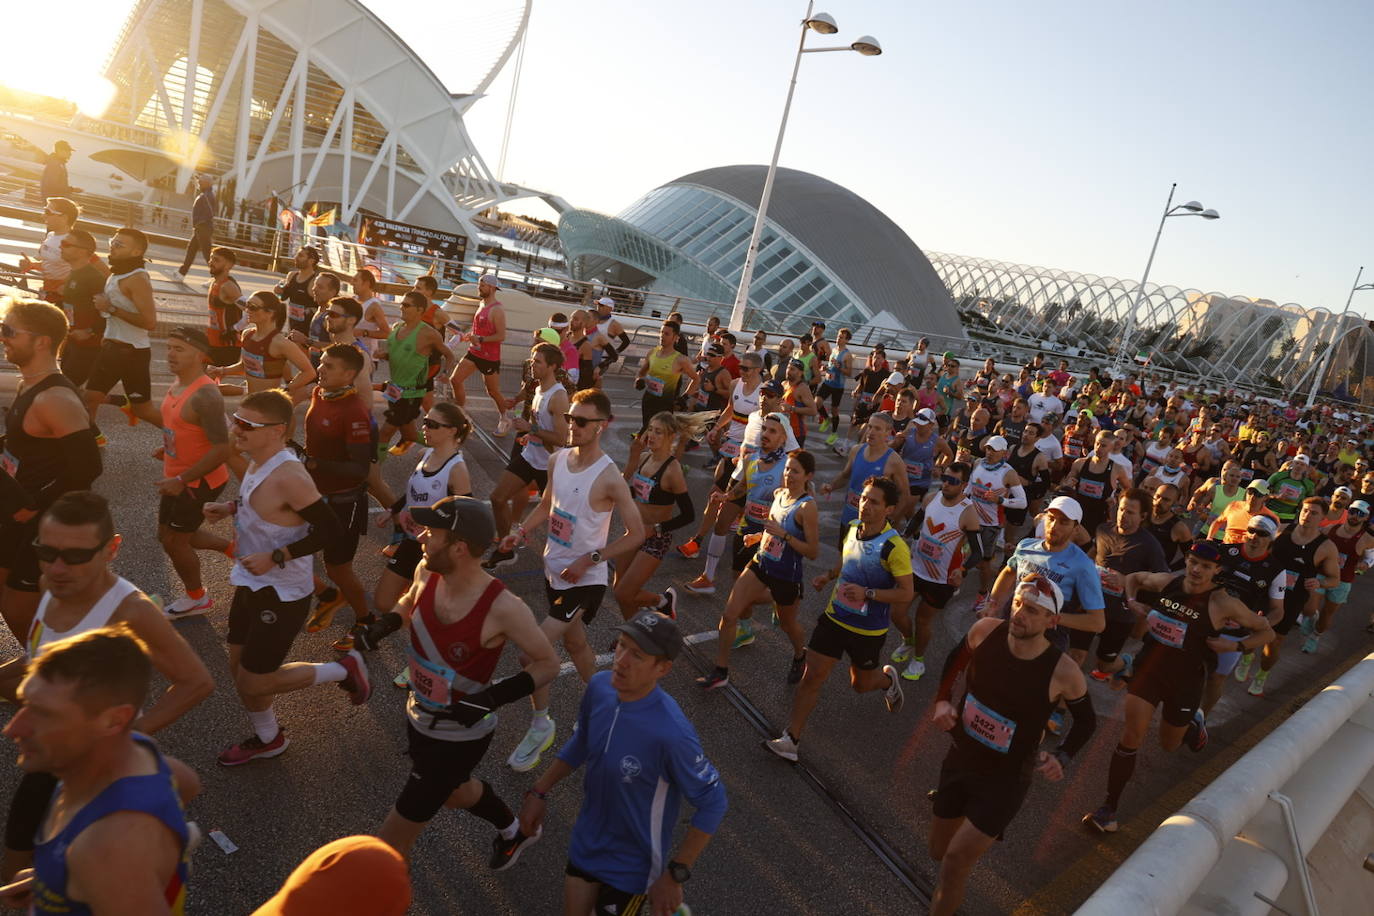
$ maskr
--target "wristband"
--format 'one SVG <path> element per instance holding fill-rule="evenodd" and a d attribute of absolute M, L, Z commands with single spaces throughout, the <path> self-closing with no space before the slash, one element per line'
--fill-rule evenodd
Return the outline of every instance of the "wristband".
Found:
<path fill-rule="evenodd" d="M 525 795 L 529 796 L 533 796 L 541 800 L 546 800 L 549 796 L 550 792 L 540 791 L 533 787 L 526 790 Z"/>

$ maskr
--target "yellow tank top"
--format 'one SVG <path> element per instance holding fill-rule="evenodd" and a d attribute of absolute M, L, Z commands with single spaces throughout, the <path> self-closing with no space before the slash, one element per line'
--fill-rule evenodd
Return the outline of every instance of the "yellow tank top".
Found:
<path fill-rule="evenodd" d="M 679 354 L 676 350 L 665 350 L 661 347 L 655 347 L 648 355 L 648 371 L 645 378 L 645 390 L 648 395 L 676 397 L 678 389 L 680 373 L 674 370 Z"/>

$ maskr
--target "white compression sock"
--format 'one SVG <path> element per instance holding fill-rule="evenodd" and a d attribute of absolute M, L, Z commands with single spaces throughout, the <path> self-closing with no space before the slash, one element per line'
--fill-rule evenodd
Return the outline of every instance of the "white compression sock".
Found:
<path fill-rule="evenodd" d="M 348 677 L 348 671 L 339 662 L 328 662 L 326 663 L 315 663 L 311 665 L 314 685 L 331 682 L 341 682 Z"/>
<path fill-rule="evenodd" d="M 262 742 L 269 743 L 276 738 L 279 732 L 279 727 L 274 710 L 270 707 L 265 711 L 248 711 L 248 717 L 255 733 Z"/>
<path fill-rule="evenodd" d="M 725 550 L 728 539 L 728 535 L 719 535 L 713 533 L 708 544 L 704 573 L 708 579 L 714 580 L 717 568 Z"/>

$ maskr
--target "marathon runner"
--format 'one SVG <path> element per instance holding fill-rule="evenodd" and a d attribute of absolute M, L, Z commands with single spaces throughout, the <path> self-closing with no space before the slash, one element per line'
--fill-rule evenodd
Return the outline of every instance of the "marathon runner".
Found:
<path fill-rule="evenodd" d="M 1313 476 L 1309 456 L 1305 453 L 1298 453 L 1267 480 L 1271 496 L 1267 505 L 1278 517 L 1281 527 L 1291 525 L 1298 514 L 1304 501 L 1315 493 L 1316 481 Z"/>
<path fill-rule="evenodd" d="M 630 344 L 630 338 L 614 315 L 615 300 L 608 296 L 603 296 L 596 301 L 595 326 L 599 336 L 602 352 L 599 363 L 603 370 L 615 362 Z"/>
<path fill-rule="evenodd" d="M 914 517 L 916 543 L 914 559 L 914 588 L 919 600 L 910 637 L 903 640 L 891 657 L 893 664 L 907 664 L 902 673 L 904 679 L 916 681 L 925 674 L 924 653 L 929 643 L 934 619 L 943 610 L 962 584 L 969 563 L 977 562 L 981 551 L 980 524 L 977 510 L 965 491 L 971 468 L 967 464 L 955 462 L 942 469 L 940 489 L 925 496 L 920 510 Z M 896 615 L 899 630 L 903 629 L 901 615 Z"/>
<path fill-rule="evenodd" d="M 564 880 L 564 913 L 622 916 L 683 913 L 683 886 L 690 880 L 694 866 L 723 819 L 728 803 L 717 769 L 707 759 L 691 723 L 660 683 L 682 650 L 683 641 L 675 622 L 649 610 L 617 628 L 620 635 L 611 672 L 596 673 L 584 694 L 575 731 L 545 774 L 527 792 L 519 815 L 523 832 L 538 833 L 546 813 L 548 799 L 559 782 L 585 764 L 583 806 L 573 827 Z M 670 854 L 680 803 L 683 796 L 696 808 L 682 842 Z"/>
<path fill-rule="evenodd" d="M 557 375 L 564 356 L 558 347 L 546 342 L 532 348 L 531 371 L 538 385 L 531 406 L 530 421 L 518 418 L 514 422 L 520 434 L 512 447 L 509 461 L 490 497 L 498 541 L 509 533 L 513 513 L 522 512 L 532 483 L 541 492 L 546 488 L 549 465 L 552 455 L 568 442 L 568 422 L 565 418 L 569 405 L 569 396 L 564 386 L 558 382 Z M 482 566 L 488 573 L 516 561 L 514 552 L 501 549 L 499 544 Z"/>
<path fill-rule="evenodd" d="M 212 378 L 221 379 L 226 376 L 241 375 L 246 377 L 247 393 L 276 389 L 281 385 L 288 363 L 297 370 L 286 387 L 286 392 L 295 402 L 304 397 L 308 388 L 316 379 L 316 371 L 304 350 L 280 332 L 286 316 L 286 307 L 272 292 L 260 291 L 249 296 L 245 309 L 249 323 L 239 337 L 240 349 L 239 361 L 229 366 L 213 366 L 206 371 Z"/>
<path fill-rule="evenodd" d="M 416 441 L 415 421 L 423 409 L 423 401 L 427 392 L 426 383 L 430 379 L 431 356 L 438 354 L 445 362 L 453 357 L 439 333 L 423 320 L 425 300 L 422 294 L 412 290 L 403 295 L 400 306 L 401 320 L 392 326 L 388 339 L 388 360 L 390 368 L 390 380 L 383 390 L 383 397 L 389 405 L 383 415 L 384 422 L 379 435 L 379 457 L 398 430 L 402 437 L 386 451 L 394 455 L 404 454 Z M 470 364 L 471 357 L 465 357 L 463 364 Z M 456 396 L 462 385 L 455 385 Z"/>
<path fill-rule="evenodd" d="M 1067 473 L 1064 483 L 1066 488 L 1072 489 L 1084 515 L 1082 525 L 1091 534 L 1095 534 L 1100 526 L 1106 522 L 1113 513 L 1113 504 L 1115 495 L 1131 486 L 1131 473 L 1110 457 L 1115 444 L 1115 436 L 1111 431 L 1099 430 L 1095 436 L 1093 446 L 1089 454 L 1075 460 Z"/>
<path fill-rule="evenodd" d="M 661 595 L 645 591 L 644 587 L 655 572 L 671 546 L 672 532 L 689 525 L 695 518 L 695 510 L 687 485 L 685 469 L 675 454 L 679 437 L 686 437 L 688 425 L 671 412 L 664 411 L 651 418 L 642 436 L 644 451 L 638 464 L 626 468 L 625 475 L 646 531 L 645 539 L 632 556 L 611 558 L 617 563 L 613 591 L 623 618 L 629 620 L 645 607 L 660 611 L 670 617 L 676 617 L 676 590 L 670 587 Z"/>
<path fill-rule="evenodd" d="M 390 331 L 390 323 L 381 299 L 377 294 L 376 287 L 378 276 L 376 268 L 369 266 L 362 266 L 351 280 L 355 299 L 360 303 L 363 311 L 363 318 L 357 323 L 355 331 L 363 348 L 369 355 L 373 354 L 378 340 L 386 340 Z"/>
<path fill-rule="evenodd" d="M 223 397 L 205 370 L 213 348 L 205 332 L 193 327 L 176 327 L 167 335 L 166 362 L 174 377 L 160 405 L 164 443 L 153 454 L 162 461 L 163 477 L 156 485 L 159 495 L 158 538 L 183 586 L 185 593 L 165 606 L 168 618 L 181 619 L 207 613 L 213 606 L 213 600 L 204 586 L 197 550 L 230 552 L 230 541 L 202 529 L 204 504 L 216 500 L 229 478 L 224 464 L 229 455 L 229 440 Z"/>
<path fill-rule="evenodd" d="M 1234 544 L 1243 542 L 1245 533 L 1251 519 L 1256 516 L 1263 516 L 1272 519 L 1277 529 L 1279 522 L 1278 516 L 1266 506 L 1270 493 L 1267 481 L 1260 479 L 1249 481 L 1245 488 L 1244 499 L 1230 502 L 1211 523 L 1207 531 L 1208 538 L 1217 539 L 1219 534 L 1224 543 Z"/>
<path fill-rule="evenodd" d="M 793 698 L 788 727 L 780 737 L 764 742 L 767 749 L 781 758 L 796 762 L 803 731 L 833 668 L 845 655 L 849 655 L 851 688 L 861 694 L 881 689 L 888 713 L 897 713 L 903 705 L 903 692 L 896 667 L 879 662 L 894 607 L 905 610 L 914 596 L 910 552 L 903 538 L 888 522 L 903 500 L 901 488 L 886 476 L 870 476 L 863 484 L 857 519 L 847 524 L 838 564 L 826 574 L 815 577 L 811 583 L 817 591 L 838 580 L 807 644 L 805 672 Z"/>
<path fill-rule="evenodd" d="M 74 266 L 62 243 L 68 240 L 80 217 L 81 208 L 67 197 L 47 197 L 42 215 L 46 232 L 33 259 L 21 254 L 17 267 L 20 273 L 40 272 L 42 279 L 42 290 L 38 298 L 64 308 L 68 305 L 63 295 L 67 281 Z M 81 260 L 88 263 L 95 250 L 93 245 Z"/>
<path fill-rule="evenodd" d="M 609 456 L 602 451 L 601 439 L 613 416 L 609 398 L 598 389 L 587 389 L 574 394 L 568 415 L 568 446 L 549 457 L 548 482 L 541 500 L 526 518 L 499 542 L 500 549 L 510 551 L 547 520 L 548 528 L 543 557 L 549 613 L 540 626 L 551 643 L 561 641 L 585 684 L 595 672 L 595 656 L 587 641 L 586 627 L 598 611 L 609 582 L 606 554 L 623 555 L 640 546 L 646 532 L 628 485 Z M 533 718 L 528 730 L 507 762 L 519 773 L 533 769 L 554 741 L 556 726 L 548 714 L 549 690 L 542 686 L 532 693 Z M 612 514 L 618 515 L 627 532 L 608 546 Z"/>
<path fill-rule="evenodd" d="M 213 522 L 233 516 L 235 527 L 236 558 L 229 580 L 236 588 L 229 616 L 227 636 L 230 672 L 253 729 L 253 735 L 219 754 L 220 765 L 233 766 L 280 755 L 290 743 L 272 708 L 273 695 L 336 681 L 350 694 L 355 705 L 365 702 L 371 691 L 362 657 L 352 650 L 340 662 L 282 664 L 308 615 L 313 586 L 312 553 L 346 537 L 335 513 L 323 499 L 306 470 L 286 446 L 292 415 L 291 399 L 279 391 L 263 391 L 246 396 L 232 417 L 233 448 L 248 460 L 237 500 L 205 504 L 204 517 Z"/>
<path fill-rule="evenodd" d="M 354 613 L 354 624 L 349 634 L 334 642 L 334 650 L 347 653 L 352 647 L 353 637 L 374 619 L 367 603 L 367 593 L 352 567 L 360 537 L 366 533 L 369 506 L 368 479 L 377 454 L 377 430 L 357 382 L 363 376 L 369 357 L 356 345 L 336 342 L 321 353 L 318 384 L 313 391 L 305 419 L 305 468 L 321 498 L 337 518 L 337 534 L 324 543 L 321 553 L 327 575 Z M 339 604 L 322 600 L 319 610 L 307 619 L 305 632 L 318 632 L 328 627 Z M 332 323 L 338 324 L 342 299 L 336 298 L 329 307 Z M 356 300 L 347 299 L 354 311 L 347 318 L 354 322 L 361 310 Z"/>
<path fill-rule="evenodd" d="M 978 619 L 946 660 L 931 720 L 954 739 L 939 773 L 929 837 L 930 854 L 940 865 L 929 913 L 945 916 L 955 913 L 963 900 L 967 880 L 979 858 L 1001 838 L 1023 804 L 1036 772 L 1050 781 L 1061 780 L 1071 759 L 1090 739 L 1096 728 L 1096 717 L 1081 669 L 1045 637 L 1063 607 L 1064 598 L 1055 584 L 1037 573 L 1018 580 L 1008 621 Z M 1067 703 L 1074 720 L 1070 731 L 1054 751 L 1040 750 L 1043 721 L 1061 703 Z M 956 680 L 965 671 L 965 692 L 957 708 L 951 701 Z"/>
<path fill-rule="evenodd" d="M 401 793 L 377 834 L 409 860 L 414 844 L 426 825 L 443 807 L 463 808 L 497 829 L 489 865 L 496 872 L 514 865 L 523 849 L 540 838 L 540 830 L 522 833 L 516 818 L 487 781 L 472 776 L 493 740 L 498 721 L 495 711 L 550 683 L 558 674 L 558 658 L 526 603 L 481 569 L 480 560 L 496 533 L 488 505 L 467 497 L 453 496 L 409 510 L 411 523 L 419 527 L 424 562 L 396 609 L 388 612 L 359 634 L 358 645 L 373 650 L 382 637 L 405 625 L 411 689 L 406 705 L 408 748 L 413 767 Z M 492 680 L 507 641 L 520 650 L 524 668 L 514 676 Z"/>
<path fill-rule="evenodd" d="M 1016 534 L 1031 516 L 1038 515 L 1051 485 L 1053 474 L 1050 456 L 1036 445 L 1042 439 L 1042 424 L 1028 420 L 1021 426 L 1021 440 L 1009 450 L 1007 461 L 1022 483 L 1026 498 L 1027 507 L 1020 509 L 1007 509 L 1006 542 L 1012 543 L 1020 539 Z"/>
<path fill-rule="evenodd" d="M 825 442 L 832 446 L 838 438 L 838 427 L 840 420 L 839 407 L 849 380 L 854 375 L 853 354 L 849 347 L 852 334 L 849 328 L 841 328 L 837 333 L 834 347 L 825 365 L 822 379 L 816 394 L 820 418 L 818 432 L 825 433 L 829 427 L 830 434 Z M 828 411 L 825 405 L 828 400 L 829 404 Z"/>
<path fill-rule="evenodd" d="M 936 414 L 929 408 L 922 408 L 915 413 L 906 428 L 901 434 L 897 448 L 899 456 L 906 469 L 909 498 L 907 505 L 911 520 L 905 535 L 912 536 L 917 523 L 918 509 L 923 504 L 934 480 L 938 468 L 946 467 L 955 459 L 944 437 L 939 435 Z M 903 389 L 904 394 L 911 389 Z"/>
<path fill-rule="evenodd" d="M 1179 493 L 1178 488 L 1170 484 L 1161 484 L 1152 491 L 1150 513 L 1144 523 L 1144 528 L 1156 538 L 1163 550 L 1169 570 L 1178 570 L 1183 567 L 1184 551 L 1194 539 L 1191 527 L 1176 511 Z"/>
<path fill-rule="evenodd" d="M 151 403 L 150 359 L 151 355 L 150 331 L 157 325 L 150 278 L 144 265 L 148 242 L 147 236 L 137 229 L 123 228 L 111 237 L 109 260 L 112 272 L 106 281 L 104 291 L 93 298 L 93 306 L 107 319 L 100 351 L 86 381 L 84 398 L 93 423 L 100 404 L 120 402 L 131 426 L 141 419 L 155 426 L 160 426 L 160 413 Z M 116 383 L 122 384 L 124 397 L 112 400 L 108 394 Z"/>
<path fill-rule="evenodd" d="M 207 262 L 211 280 L 207 295 L 208 328 L 206 332 L 210 344 L 209 363 L 218 366 L 230 366 L 240 362 L 239 334 L 237 328 L 243 317 L 244 293 L 231 272 L 236 264 L 237 256 L 233 249 L 225 247 L 215 247 Z"/>
<path fill-rule="evenodd" d="M 152 741 L 134 728 L 149 689 L 152 669 L 142 643 L 125 624 L 93 631 L 51 644 L 36 658 L 18 691 L 22 706 L 3 730 L 20 747 L 19 765 L 28 773 L 51 773 L 58 781 L 35 836 L 34 865 L 3 890 L 6 902 L 26 907 L 35 913 L 98 913 L 181 914 L 185 903 L 190 836 L 182 805 L 199 791 L 199 781 L 186 766 L 163 756 Z"/>
<path fill-rule="evenodd" d="M 1250 520 L 1241 543 L 1225 543 L 1221 548 L 1222 571 L 1217 580 L 1248 608 L 1261 609 L 1271 626 L 1276 626 L 1284 614 L 1284 585 L 1286 578 L 1281 561 L 1272 550 L 1278 529 L 1276 521 L 1267 516 L 1256 516 Z M 1220 697 L 1226 680 L 1237 670 L 1242 658 L 1242 651 L 1217 652 L 1216 665 L 1210 669 L 1202 701 L 1202 712 L 1205 720 Z M 1223 630 L 1220 637 L 1236 640 L 1246 638 L 1248 630 Z M 1244 680 L 1253 661 L 1253 654 L 1244 654 L 1244 668 L 1238 679 Z"/>
<path fill-rule="evenodd" d="M 788 418 L 794 436 L 800 446 L 805 446 L 807 417 L 816 415 L 817 411 L 816 401 L 808 384 L 803 381 L 804 364 L 794 358 L 789 363 L 784 382 L 784 391 L 782 411 Z"/>
<path fill-rule="evenodd" d="M 850 525 L 859 515 L 858 505 L 867 482 L 872 477 L 886 477 L 896 488 L 901 502 L 889 505 L 898 512 L 908 499 L 909 487 L 906 468 L 900 456 L 889 447 L 892 440 L 892 414 L 880 411 L 870 415 L 864 425 L 862 442 L 850 448 L 845 464 L 832 480 L 824 484 L 820 491 L 823 496 L 828 496 L 842 485 L 846 486 L 846 501 L 842 510 L 837 542 L 842 547 L 848 538 Z"/>
<path fill-rule="evenodd" d="M 94 306 L 94 297 L 103 291 L 106 275 L 93 259 L 97 244 L 93 236 L 83 229 L 71 229 L 60 242 L 61 257 L 69 269 L 61 291 L 61 306 L 67 314 L 71 327 L 61 353 L 61 371 L 78 387 L 85 384 L 100 352 L 106 323 L 105 318 Z"/>
<path fill-rule="evenodd" d="M 272 292 L 284 302 L 284 319 L 278 322 L 277 328 L 285 332 L 296 331 L 308 335 L 310 320 L 309 310 L 314 309 L 314 300 L 311 294 L 311 287 L 315 277 L 319 275 L 318 265 L 321 259 L 321 252 L 313 246 L 304 246 L 295 253 L 293 260 L 294 267 Z"/>
<path fill-rule="evenodd" d="M 1181 502 L 1183 495 L 1191 492 L 1192 481 L 1184 461 L 1184 452 L 1175 445 L 1166 453 L 1163 464 L 1148 473 L 1140 485 L 1151 493 L 1160 486 L 1167 485 L 1174 487 L 1176 492 L 1175 497 L 1176 502 Z"/>
<path fill-rule="evenodd" d="M 1204 527 L 1198 530 L 1209 531 L 1214 523 L 1226 510 L 1233 503 L 1246 501 L 1246 492 L 1242 487 L 1240 466 L 1236 461 L 1228 459 L 1221 466 L 1218 476 L 1212 477 L 1196 488 L 1189 503 L 1188 512 L 1193 518 L 1201 520 Z"/>
<path fill-rule="evenodd" d="M 0 454 L 0 480 L 7 481 L 9 512 L 0 524 L 0 614 L 18 640 L 27 633 L 39 600 L 39 566 L 33 545 L 40 515 L 64 492 L 89 489 L 102 472 L 102 461 L 93 422 L 73 383 L 59 372 L 57 355 L 68 332 L 68 321 L 59 307 L 32 299 L 11 303 L 0 322 L 0 335 L 6 360 L 20 371 L 19 387 L 5 417 L 6 436 Z"/>
<path fill-rule="evenodd" d="M 38 656 L 52 644 L 113 624 L 125 624 L 145 648 L 154 667 L 168 680 L 168 687 L 145 712 L 140 710 L 133 727 L 145 734 L 153 734 L 180 718 L 214 691 L 213 679 L 200 658 L 166 621 L 161 610 L 132 584 L 114 574 L 110 567 L 121 546 L 105 498 L 89 491 L 76 491 L 62 495 L 44 514 L 38 529 L 38 551 L 44 591 L 20 655 L 0 666 L 0 696 L 15 702 L 21 682 Z M 18 869 L 29 865 L 43 816 L 58 782 L 50 772 L 26 772 L 15 789 L 6 823 L 3 878 L 8 881 Z"/>
<path fill-rule="evenodd" d="M 980 548 L 977 564 L 980 575 L 979 588 L 973 607 L 976 614 L 987 604 L 989 589 L 994 580 L 993 571 L 993 558 L 998 548 L 1004 546 L 1007 509 L 1025 509 L 1026 495 L 1022 480 L 1006 459 L 1009 448 L 1006 439 L 1000 436 L 990 436 L 983 446 L 984 458 L 974 466 L 968 482 L 968 491 L 979 518 L 980 528 Z"/>
<path fill-rule="evenodd" d="M 1127 606 L 1147 619 L 1145 644 L 1136 660 L 1126 699 L 1124 728 L 1108 769 L 1106 797 L 1101 807 L 1084 818 L 1084 823 L 1102 832 L 1116 832 L 1121 797 L 1134 772 L 1138 751 L 1146 736 L 1155 708 L 1162 705 L 1158 736 L 1161 748 L 1169 753 L 1185 742 L 1196 752 L 1207 744 L 1207 732 L 1200 708 L 1208 668 L 1215 660 L 1214 653 L 1238 646 L 1245 652 L 1267 643 L 1274 637 L 1269 621 L 1221 588 L 1217 578 L 1222 569 L 1219 545 L 1203 540 L 1190 547 L 1185 573 L 1135 573 L 1125 578 L 1124 590 Z M 1229 625 L 1251 631 L 1239 643 L 1219 636 Z M 1136 596 L 1142 590 L 1159 593 L 1150 605 L 1142 602 Z"/>
<path fill-rule="evenodd" d="M 697 685 L 710 690 L 728 685 L 729 654 L 735 642 L 739 620 L 745 611 L 760 603 L 774 603 L 780 626 L 792 642 L 793 654 L 786 678 L 790 685 L 801 680 L 805 662 L 804 637 L 797 615 L 802 593 L 803 558 L 815 560 L 819 551 L 819 519 L 816 504 L 808 492 L 815 468 L 814 455 L 799 449 L 786 458 L 779 449 L 767 450 L 761 457 L 749 460 L 744 477 L 730 492 L 744 492 L 746 503 L 740 538 L 750 558 L 739 573 L 720 618 L 715 671 L 696 680 Z M 765 426 L 765 441 L 770 445 L 784 440 L 780 419 L 775 414 Z"/>
<path fill-rule="evenodd" d="M 453 368 L 450 378 L 455 399 L 459 406 L 464 406 L 466 400 L 465 381 L 474 372 L 480 373 L 489 396 L 497 408 L 499 417 L 495 433 L 504 437 L 511 429 L 510 404 L 501 396 L 500 387 L 501 349 L 507 333 L 507 321 L 504 307 L 496 297 L 501 284 L 496 274 L 482 274 L 478 282 L 479 305 L 474 315 L 471 329 L 461 337 L 470 345 L 467 352 Z M 445 362 L 453 358 L 445 348 L 442 352 Z"/>
<path fill-rule="evenodd" d="M 1308 653 L 1317 651 L 1322 634 L 1328 630 L 1337 611 L 1348 601 L 1355 577 L 1364 573 L 1374 564 L 1374 532 L 1369 531 L 1370 503 L 1360 500 L 1351 503 L 1346 510 L 1346 519 L 1338 525 L 1325 529 L 1326 536 L 1337 548 L 1341 582 L 1337 587 L 1317 589 L 1324 598 L 1319 613 L 1315 618 L 1310 615 L 1302 619 L 1302 628 L 1306 637 L 1301 651 Z"/>

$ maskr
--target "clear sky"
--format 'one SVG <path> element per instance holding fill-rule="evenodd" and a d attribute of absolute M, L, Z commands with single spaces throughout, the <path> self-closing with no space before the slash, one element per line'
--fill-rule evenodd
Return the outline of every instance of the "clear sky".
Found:
<path fill-rule="evenodd" d="M 1374 83 L 1374 4 L 1352 0 L 1090 2 L 1067 0 L 1038 4 L 997 0 L 959 4 L 909 0 L 828 0 L 817 4 L 840 22 L 838 36 L 811 36 L 809 44 L 846 44 L 865 32 L 878 36 L 886 53 L 876 59 L 843 52 L 804 57 L 781 163 L 844 184 L 890 215 L 922 248 L 1138 279 L 1171 181 L 1179 182 L 1178 200 L 1197 199 L 1223 213 L 1219 222 L 1177 218 L 1168 222 L 1151 279 L 1163 283 L 1340 310 L 1360 264 L 1374 281 L 1374 191 L 1370 179 L 1374 132 L 1367 96 Z M 593 209 L 615 214 L 652 187 L 698 169 L 737 163 L 767 163 L 776 132 L 805 0 L 535 0 L 505 177 Z M 464 25 L 480 2 L 365 0 L 456 91 L 468 73 Z M 77 24 L 76 69 L 99 66 L 127 1 L 67 0 L 63 16 Z M 493 170 L 499 156 L 511 67 L 468 115 L 468 129 Z M 1374 291 L 1355 294 L 1356 308 L 1374 316 Z M 17 81 L 13 48 L 0 80 Z"/>

